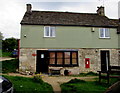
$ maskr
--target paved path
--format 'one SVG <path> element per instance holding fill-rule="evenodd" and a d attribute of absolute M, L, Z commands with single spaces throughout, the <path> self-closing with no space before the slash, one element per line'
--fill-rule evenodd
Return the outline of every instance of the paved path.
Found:
<path fill-rule="evenodd" d="M 16 58 L 6 57 L 0 57 L 0 61 L 11 60 Z"/>
<path fill-rule="evenodd" d="M 61 93 L 61 91 L 60 84 L 70 81 L 71 79 L 75 79 L 75 78 L 88 81 L 93 81 L 94 79 L 95 77 L 96 79 L 96 76 L 86 77 L 75 77 L 67 76 L 63 76 L 53 77 L 45 76 L 41 79 L 44 79 L 42 80 L 52 85 L 54 93 Z"/>

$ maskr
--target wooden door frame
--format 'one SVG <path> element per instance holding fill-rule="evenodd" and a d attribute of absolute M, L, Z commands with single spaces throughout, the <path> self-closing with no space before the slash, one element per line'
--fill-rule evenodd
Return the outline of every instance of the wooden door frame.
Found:
<path fill-rule="evenodd" d="M 48 68 L 47 59 L 48 56 L 46 55 L 48 51 L 46 50 L 37 50 L 37 54 L 36 63 L 36 72 L 41 73 L 39 72 L 46 73 L 48 72 Z M 41 53 L 42 55 L 43 53 L 45 58 L 43 60 L 41 57 Z M 44 60 L 45 64 L 44 64 L 40 61 Z M 43 67 L 42 68 L 42 64 L 44 66 L 46 63 L 46 67 Z M 44 69 L 43 70 L 43 68 L 44 68 Z M 46 69 L 45 70 L 45 68 L 46 68 Z"/>
<path fill-rule="evenodd" d="M 107 70 L 108 70 L 110 65 L 110 51 L 108 50 L 100 50 L 100 54 L 101 64 L 101 70 L 104 70 L 102 69 Z M 104 56 L 101 55 L 103 51 L 104 52 L 106 53 L 105 58 L 108 58 L 103 60 L 102 60 L 102 57 Z M 102 64 L 105 62 L 106 67 L 107 68 L 103 68 L 102 65 Z M 102 61 L 103 61 L 104 61 L 103 63 Z"/>

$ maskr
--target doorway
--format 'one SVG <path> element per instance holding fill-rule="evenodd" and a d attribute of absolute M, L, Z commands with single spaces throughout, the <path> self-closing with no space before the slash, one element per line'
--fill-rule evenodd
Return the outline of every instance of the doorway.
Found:
<path fill-rule="evenodd" d="M 103 50 L 99 53 L 101 53 L 101 71 L 107 71 L 109 69 L 110 59 L 109 55 L 110 55 L 109 51 L 105 51 Z"/>
<path fill-rule="evenodd" d="M 46 50 L 37 50 L 37 55 L 36 68 L 36 72 L 40 73 L 40 72 L 44 73 L 48 73 L 48 51 Z"/>

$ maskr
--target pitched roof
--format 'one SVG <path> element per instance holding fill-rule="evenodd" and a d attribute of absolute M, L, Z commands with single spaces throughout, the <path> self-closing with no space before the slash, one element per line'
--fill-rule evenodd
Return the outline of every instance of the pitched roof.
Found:
<path fill-rule="evenodd" d="M 21 24 L 32 25 L 65 25 L 80 26 L 96 26 L 101 27 L 99 26 L 106 27 L 114 27 L 118 26 L 118 20 L 109 19 L 109 18 L 105 16 L 101 16 L 96 13 L 79 13 L 67 12 L 63 12 L 47 11 L 33 11 L 30 13 L 26 12 L 21 22 Z"/>

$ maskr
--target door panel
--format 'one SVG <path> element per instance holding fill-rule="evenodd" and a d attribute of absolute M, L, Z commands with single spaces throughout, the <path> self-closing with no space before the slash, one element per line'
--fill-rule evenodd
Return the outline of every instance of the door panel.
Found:
<path fill-rule="evenodd" d="M 39 72 L 46 73 L 48 72 L 48 51 L 44 51 L 38 50 L 37 53 L 37 57 L 36 68 L 36 72 L 41 73 Z"/>
<path fill-rule="evenodd" d="M 109 59 L 109 51 L 101 51 L 101 71 L 106 71 L 110 68 L 108 68 L 109 66 L 109 62 L 110 64 Z"/>

